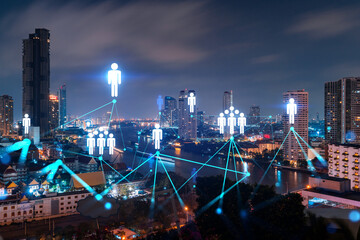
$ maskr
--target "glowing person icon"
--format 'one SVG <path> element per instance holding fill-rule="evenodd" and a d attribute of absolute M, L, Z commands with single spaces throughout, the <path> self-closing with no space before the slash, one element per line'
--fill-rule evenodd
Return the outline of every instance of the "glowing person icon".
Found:
<path fill-rule="evenodd" d="M 113 155 L 114 151 L 115 143 L 115 137 L 114 139 L 112 132 L 111 134 L 110 132 L 109 137 L 107 140 L 107 145 L 109 148 L 109 155 Z"/>
<path fill-rule="evenodd" d="M 246 126 L 246 116 L 245 118 L 244 113 L 240 113 L 240 117 L 238 119 L 238 126 L 240 126 L 240 134 L 244 134 L 244 126 Z"/>
<path fill-rule="evenodd" d="M 296 113 L 297 115 L 297 104 L 295 104 L 295 101 L 292 97 L 291 99 L 290 97 L 289 102 L 287 105 L 287 113 L 289 116 L 289 124 L 294 124 L 295 120 L 294 121 L 295 115 Z"/>
<path fill-rule="evenodd" d="M 188 104 L 190 107 L 190 112 L 193 113 L 194 111 L 194 107 L 196 104 L 196 98 L 193 92 L 191 92 L 188 98 Z"/>
<path fill-rule="evenodd" d="M 161 131 L 160 126 L 159 124 L 155 124 L 155 129 L 153 129 L 152 134 L 152 138 L 155 144 L 155 149 L 159 150 L 160 148 L 160 140 L 162 140 L 162 129 Z"/>
<path fill-rule="evenodd" d="M 100 135 L 99 133 L 99 138 L 97 140 L 97 145 L 99 148 L 99 154 L 102 155 L 103 155 L 105 144 L 105 138 L 102 136 L 105 136 L 101 133 Z"/>
<path fill-rule="evenodd" d="M 120 70 L 116 70 L 118 69 L 118 65 L 116 63 L 112 63 L 111 66 L 112 70 L 108 71 L 108 84 L 112 85 L 111 86 L 111 96 L 113 97 L 117 97 L 118 95 L 118 85 L 121 84 L 121 72 Z"/>
<path fill-rule="evenodd" d="M 161 95 L 159 95 L 157 100 L 158 110 L 161 111 L 163 104 L 163 99 Z"/>
<path fill-rule="evenodd" d="M 226 118 L 224 117 L 224 113 L 220 113 L 219 117 L 218 118 L 218 125 L 220 128 L 220 134 L 224 134 L 224 128 L 226 125 Z"/>
<path fill-rule="evenodd" d="M 22 124 L 24 127 L 24 133 L 27 134 L 29 133 L 29 128 L 31 125 L 31 119 L 30 119 L 28 114 L 25 114 L 23 120 Z"/>
<path fill-rule="evenodd" d="M 230 117 L 228 119 L 228 125 L 230 128 L 230 134 L 233 135 L 234 133 L 234 128 L 236 125 L 236 118 L 234 117 L 234 113 L 230 113 Z"/>
<path fill-rule="evenodd" d="M 89 155 L 93 155 L 94 150 L 95 146 L 95 138 L 92 136 L 95 136 L 91 133 L 89 133 L 88 136 L 87 142 L 87 146 L 89 150 Z"/>

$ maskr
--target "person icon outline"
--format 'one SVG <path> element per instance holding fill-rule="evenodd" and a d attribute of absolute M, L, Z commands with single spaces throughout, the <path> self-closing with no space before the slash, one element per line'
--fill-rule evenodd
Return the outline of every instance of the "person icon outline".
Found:
<path fill-rule="evenodd" d="M 121 72 L 122 71 L 118 70 L 118 64 L 112 62 L 111 67 L 112 70 L 108 71 L 108 84 L 111 85 L 111 96 L 113 97 L 117 97 L 118 95 L 118 85 L 122 84 L 121 83 Z"/>

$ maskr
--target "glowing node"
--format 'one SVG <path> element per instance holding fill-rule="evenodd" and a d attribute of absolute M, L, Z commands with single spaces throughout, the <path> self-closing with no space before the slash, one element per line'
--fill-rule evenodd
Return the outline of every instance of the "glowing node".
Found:
<path fill-rule="evenodd" d="M 230 140 L 232 140 L 233 142 L 234 138 L 233 135 L 232 137 L 231 135 Z"/>
<path fill-rule="evenodd" d="M 270 114 L 269 118 L 271 119 L 272 117 Z"/>
<path fill-rule="evenodd" d="M 126 151 L 126 148 L 124 148 L 123 151 Z"/>
<path fill-rule="evenodd" d="M 151 202 L 154 203 L 155 201 L 154 197 L 153 199 L 152 197 Z"/>
<path fill-rule="evenodd" d="M 243 209 L 243 210 L 240 211 L 240 214 L 241 218 L 246 218 L 247 216 L 247 211 Z"/>
<path fill-rule="evenodd" d="M 108 203 L 105 203 L 105 209 L 109 210 L 110 208 L 111 210 L 112 204 L 110 202 L 106 202 Z"/>
<path fill-rule="evenodd" d="M 193 185 L 193 188 L 196 188 L 196 185 Z"/>
<path fill-rule="evenodd" d="M 118 64 L 114 63 L 111 64 L 111 69 L 115 70 L 118 69 Z"/>
<path fill-rule="evenodd" d="M 250 176 L 250 172 L 246 172 L 246 176 L 249 177 Z"/>
<path fill-rule="evenodd" d="M 278 182 L 276 182 L 275 185 L 276 187 L 280 187 L 280 183 Z"/>
<path fill-rule="evenodd" d="M 176 137 L 179 138 L 180 138 L 180 136 Z"/>
<path fill-rule="evenodd" d="M 98 156 L 100 157 L 98 158 L 100 161 L 104 159 L 103 158 L 102 156 Z"/>
<path fill-rule="evenodd" d="M 360 212 L 356 210 L 354 210 L 350 212 L 349 215 L 349 220 L 353 222 L 357 222 L 360 221 Z"/>
<path fill-rule="evenodd" d="M 222 209 L 221 208 L 217 208 L 215 212 L 217 212 L 215 213 L 219 215 L 222 214 Z"/>
<path fill-rule="evenodd" d="M 159 115 L 161 115 L 161 112 L 159 112 Z"/>
<path fill-rule="evenodd" d="M 117 101 L 116 99 L 113 99 L 112 102 L 113 103 L 115 104 Z"/>
<path fill-rule="evenodd" d="M 294 127 L 290 127 L 290 130 L 293 131 L 294 131 Z"/>
<path fill-rule="evenodd" d="M 191 115 L 191 118 L 193 118 L 193 115 Z"/>
<path fill-rule="evenodd" d="M 150 169 L 150 173 L 151 172 L 154 170 Z"/>
<path fill-rule="evenodd" d="M 224 194 L 225 193 L 221 193 L 220 198 L 223 198 Z"/>
<path fill-rule="evenodd" d="M 96 200 L 100 201 L 103 197 L 101 194 L 97 194 L 95 197 Z"/>
<path fill-rule="evenodd" d="M 58 159 L 58 161 L 57 159 L 55 163 L 58 165 L 61 165 L 63 163 L 62 160 Z"/>

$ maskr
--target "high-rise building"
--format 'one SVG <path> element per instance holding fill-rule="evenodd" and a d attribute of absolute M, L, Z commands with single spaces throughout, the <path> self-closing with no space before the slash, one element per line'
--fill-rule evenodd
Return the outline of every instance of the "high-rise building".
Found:
<path fill-rule="evenodd" d="M 254 106 L 250 106 L 250 109 L 248 117 L 248 124 L 250 125 L 254 125 L 259 123 L 260 121 L 260 106 L 258 106 L 252 105 Z"/>
<path fill-rule="evenodd" d="M 170 96 L 166 96 L 165 95 L 164 108 L 162 111 L 161 125 L 167 127 L 173 127 L 177 126 L 178 118 L 177 102 L 176 99 Z"/>
<path fill-rule="evenodd" d="M 194 107 L 194 113 L 190 113 L 190 109 L 188 103 L 188 96 L 192 91 L 196 97 L 196 95 L 194 90 L 182 90 L 181 92 L 180 90 L 179 101 L 179 108 L 178 115 L 179 119 L 178 122 L 179 126 L 178 135 L 183 139 L 189 139 L 196 140 L 197 136 L 197 130 L 196 109 L 196 104 Z"/>
<path fill-rule="evenodd" d="M 59 100 L 57 95 L 50 95 L 49 98 L 49 125 L 50 131 L 54 130 L 55 129 L 59 126 Z"/>
<path fill-rule="evenodd" d="M 203 111 L 197 111 L 197 126 L 198 136 L 203 137 L 204 133 L 204 118 L 205 112 Z"/>
<path fill-rule="evenodd" d="M 360 143 L 360 77 L 352 77 L 350 78 L 343 78 L 337 81 L 325 83 L 325 110 L 324 114 L 325 118 L 325 138 L 328 143 Z"/>
<path fill-rule="evenodd" d="M 231 108 L 229 107 L 233 106 L 233 100 L 232 91 L 228 92 L 230 91 L 225 91 L 223 97 L 223 111 L 226 111 L 224 110 Z"/>
<path fill-rule="evenodd" d="M 0 96 L 0 135 L 4 135 L 3 136 L 12 134 L 13 132 L 13 99 L 12 97 L 7 95 L 2 95 L 4 96 Z"/>
<path fill-rule="evenodd" d="M 284 139 L 290 131 L 290 127 L 294 127 L 294 130 L 300 135 L 302 139 L 308 142 L 308 93 L 303 90 L 298 90 L 296 91 L 288 91 L 283 93 L 283 101 L 285 105 L 285 111 L 282 120 L 283 123 Z M 306 159 L 303 153 L 303 150 L 307 155 L 308 151 L 308 146 L 300 139 L 296 139 L 293 133 L 290 133 L 286 139 L 283 149 L 284 159 L 290 161 L 290 163 L 296 166 L 299 166 L 299 164 L 305 164 Z M 288 105 L 290 97 L 294 99 L 297 106 L 297 113 L 294 118 L 294 124 L 289 124 L 289 116 L 286 112 L 286 103 Z M 300 148 L 299 141 L 301 145 Z"/>
<path fill-rule="evenodd" d="M 29 34 L 29 38 L 23 40 L 23 102 L 22 111 L 23 115 L 28 114 L 31 119 L 32 126 L 39 126 L 41 135 L 47 135 L 49 130 L 49 100 L 50 78 L 50 34 L 48 29 L 35 29 L 35 33 Z"/>
<path fill-rule="evenodd" d="M 59 89 L 59 126 L 62 127 L 67 121 L 66 101 L 66 86 L 64 83 Z"/>

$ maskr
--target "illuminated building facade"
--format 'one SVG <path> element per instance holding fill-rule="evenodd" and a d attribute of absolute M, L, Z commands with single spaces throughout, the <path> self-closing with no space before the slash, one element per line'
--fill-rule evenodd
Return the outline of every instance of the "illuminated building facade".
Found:
<path fill-rule="evenodd" d="M 66 86 L 64 83 L 59 89 L 59 126 L 62 127 L 67 121 L 67 117 L 66 100 Z"/>
<path fill-rule="evenodd" d="M 196 140 L 197 138 L 197 124 L 196 115 L 190 113 L 190 111 L 188 103 L 188 97 L 190 93 L 194 93 L 195 97 L 196 95 L 194 90 L 182 90 L 181 92 L 180 90 L 179 101 L 179 118 L 178 122 L 179 126 L 178 135 L 183 139 L 187 139 Z M 196 104 L 194 107 L 194 111 L 196 114 Z"/>
<path fill-rule="evenodd" d="M 59 123 L 59 101 L 58 96 L 54 95 L 50 95 L 49 98 L 49 125 L 50 131 L 51 131 L 57 128 Z"/>
<path fill-rule="evenodd" d="M 170 96 L 165 96 L 164 107 L 163 111 L 162 109 L 161 125 L 167 127 L 174 127 L 178 125 L 178 114 L 177 103 L 176 99 Z"/>
<path fill-rule="evenodd" d="M 4 96 L 0 96 L 0 135 L 7 136 L 5 135 L 9 135 L 13 133 L 13 99 L 12 97 L 7 95 L 2 95 Z"/>
<path fill-rule="evenodd" d="M 283 123 L 284 139 L 290 130 L 290 127 L 294 127 L 294 130 L 301 136 L 304 141 L 308 142 L 308 93 L 303 90 L 297 90 L 295 91 L 288 91 L 283 93 L 283 100 L 284 106 L 289 103 L 289 99 L 292 98 L 295 100 L 295 104 L 297 104 L 297 113 L 294 117 L 294 124 L 289 125 L 289 116 L 286 112 L 286 106 L 284 109 L 283 119 Z M 306 159 L 300 146 L 293 133 L 290 133 L 286 139 L 284 143 L 284 159 L 290 161 L 291 165 L 298 166 L 302 163 L 305 164 Z M 298 139 L 303 149 L 306 154 L 308 153 L 308 148 L 306 144 L 300 139 Z"/>
<path fill-rule="evenodd" d="M 50 34 L 48 29 L 35 29 L 35 33 L 29 35 L 29 38 L 23 40 L 23 103 L 22 110 L 23 116 L 27 113 L 32 120 L 32 126 L 40 126 L 41 135 L 46 135 L 49 130 L 49 99 L 50 77 Z"/>
<path fill-rule="evenodd" d="M 340 144 L 328 144 L 328 176 L 349 179 L 351 183 L 351 189 L 355 190 L 359 190 L 359 168 L 360 164 L 359 160 L 360 156 L 360 145 Z"/>
<path fill-rule="evenodd" d="M 328 143 L 360 143 L 360 78 L 353 77 L 351 78 L 343 78 L 337 81 L 325 83 L 325 110 L 324 114 L 325 118 L 325 138 Z"/>
<path fill-rule="evenodd" d="M 249 114 L 247 120 L 248 120 L 248 124 L 251 125 L 255 125 L 259 123 L 260 121 L 260 106 L 258 106 L 252 105 L 254 106 L 250 106 L 250 109 Z"/>

